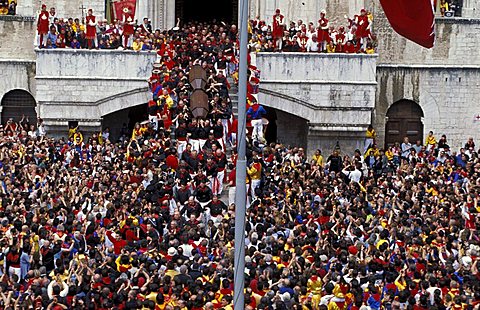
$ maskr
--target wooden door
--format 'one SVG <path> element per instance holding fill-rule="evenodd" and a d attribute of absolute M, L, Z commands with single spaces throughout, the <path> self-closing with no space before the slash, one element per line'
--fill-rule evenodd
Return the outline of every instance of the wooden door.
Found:
<path fill-rule="evenodd" d="M 385 146 L 391 145 L 397 142 L 403 142 L 404 137 L 408 137 L 410 142 L 413 143 L 418 140 L 423 141 L 423 122 L 422 124 L 423 111 L 417 103 L 407 100 L 402 100 L 393 104 L 389 109 L 387 113 L 388 120 L 386 125 L 385 136 Z"/>

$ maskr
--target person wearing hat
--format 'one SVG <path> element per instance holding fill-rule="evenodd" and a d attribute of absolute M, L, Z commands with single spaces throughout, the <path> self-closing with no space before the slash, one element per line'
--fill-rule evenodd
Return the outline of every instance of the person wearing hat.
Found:
<path fill-rule="evenodd" d="M 134 24 L 135 26 L 134 16 L 130 8 L 126 8 L 123 14 L 122 20 L 123 22 L 123 47 L 126 49 L 131 47 L 132 45 L 132 39 L 134 32 Z"/>
<path fill-rule="evenodd" d="M 46 43 L 46 35 L 48 34 L 49 30 L 49 14 L 47 10 L 47 6 L 44 4 L 42 4 L 40 13 L 38 14 L 37 21 L 37 30 L 39 37 L 38 46 L 41 48 L 45 47 Z"/>

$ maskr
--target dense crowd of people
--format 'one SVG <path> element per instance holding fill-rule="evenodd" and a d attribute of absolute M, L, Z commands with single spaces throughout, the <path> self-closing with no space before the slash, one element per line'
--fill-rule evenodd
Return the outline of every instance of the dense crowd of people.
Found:
<path fill-rule="evenodd" d="M 11 120 L 0 128 L 0 254 L 0 308 L 8 309 L 233 309 L 233 264 L 235 205 L 235 123 L 231 111 L 229 75 L 236 77 L 236 51 L 237 31 L 234 26 L 191 24 L 163 38 L 149 84 L 153 96 L 148 106 L 149 120 L 139 124 L 117 141 L 107 130 L 85 137 L 78 127 L 71 127 L 66 138 L 54 139 L 49 137 L 41 120 Z M 248 146 L 248 192 L 245 285 L 246 309 L 480 309 L 478 260 L 480 256 L 479 227 L 480 161 L 474 139 L 470 138 L 458 152 L 450 147 L 446 135 L 437 140 L 431 131 L 423 142 L 410 143 L 407 137 L 401 144 L 379 149 L 375 129 L 369 126 L 365 138 L 365 149 L 342 155 L 336 150 L 324 157 L 320 149 L 308 158 L 303 148 L 265 142 L 259 120 L 264 112 L 255 97 L 255 87 L 260 81 L 256 68 L 250 64 L 248 112 L 251 130 Z M 197 63 L 207 71 L 209 106 L 207 119 L 199 120 L 192 118 L 188 73 Z M 228 204 L 222 194 L 228 186 Z"/>
<path fill-rule="evenodd" d="M 286 20 L 278 8 L 271 22 L 258 19 L 250 21 L 252 32 L 251 44 L 257 51 L 268 52 L 280 51 L 287 52 L 314 52 L 337 53 L 364 53 L 371 54 L 375 52 L 375 45 L 376 38 L 372 31 L 373 15 L 363 8 L 359 14 L 350 18 L 345 15 L 345 22 L 348 26 L 342 25 L 337 27 L 328 20 L 326 11 L 322 10 L 318 21 L 314 22 L 304 23 L 301 19 L 296 22 L 291 21 L 287 27 Z"/>
<path fill-rule="evenodd" d="M 294 52 L 360 53 L 366 53 L 370 54 L 375 52 L 375 37 L 372 30 L 373 15 L 362 8 L 361 13 L 350 18 L 345 15 L 347 26 L 336 27 L 330 24 L 325 11 L 321 12 L 318 22 L 303 23 L 303 21 L 291 22 L 287 28 L 284 16 L 277 10 L 271 21 L 256 19 L 249 21 L 250 43 L 254 51 L 271 52 L 275 51 Z M 174 28 L 168 32 L 153 28 L 149 19 L 145 18 L 138 25 L 132 12 L 126 12 L 121 19 L 113 19 L 111 23 L 96 17 L 90 8 L 85 19 L 58 18 L 54 7 L 47 11 L 47 6 L 43 5 L 38 17 L 37 29 L 39 34 L 38 45 L 45 48 L 69 48 L 128 49 L 136 51 L 158 51 L 166 38 L 176 33 L 180 34 L 189 28 L 189 23 L 180 27 L 180 19 Z"/>

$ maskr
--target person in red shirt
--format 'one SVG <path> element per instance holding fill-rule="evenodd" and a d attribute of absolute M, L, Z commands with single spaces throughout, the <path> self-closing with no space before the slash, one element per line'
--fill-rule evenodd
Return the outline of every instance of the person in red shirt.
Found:
<path fill-rule="evenodd" d="M 95 44 L 96 38 L 96 18 L 93 14 L 93 10 L 89 8 L 88 13 L 88 14 L 86 18 L 86 33 L 87 45 L 90 50 L 93 46 L 98 46 Z"/>
<path fill-rule="evenodd" d="M 131 47 L 132 42 L 132 38 L 134 31 L 134 24 L 135 26 L 134 16 L 129 8 L 127 11 L 123 16 L 123 37 L 124 43 L 123 47 L 126 49 Z"/>
<path fill-rule="evenodd" d="M 277 9 L 274 16 L 273 17 L 273 24 L 272 35 L 274 42 L 276 50 L 281 50 L 282 48 L 282 40 L 284 32 L 284 16 L 281 14 L 280 9 Z"/>
<path fill-rule="evenodd" d="M 121 254 L 121 250 L 127 245 L 127 241 L 123 240 L 120 234 L 117 234 L 111 231 L 107 231 L 106 234 L 107 237 L 109 241 L 113 244 L 115 256 Z"/>
<path fill-rule="evenodd" d="M 322 10 L 320 14 L 320 18 L 318 21 L 318 26 L 317 39 L 319 43 L 320 51 L 325 53 L 327 44 L 328 43 L 330 39 L 329 32 L 329 20 L 325 17 L 326 15 L 326 11 Z"/>
<path fill-rule="evenodd" d="M 357 14 L 356 21 L 357 27 L 356 36 L 361 42 L 362 48 L 364 49 L 366 48 L 367 38 L 369 37 L 370 31 L 368 15 L 366 10 L 362 9 L 359 16 Z"/>
<path fill-rule="evenodd" d="M 42 4 L 41 11 L 38 16 L 37 21 L 37 30 L 39 37 L 39 47 L 41 48 L 45 47 L 46 42 L 46 38 L 49 31 L 49 14 L 46 8 L 46 4 Z"/>

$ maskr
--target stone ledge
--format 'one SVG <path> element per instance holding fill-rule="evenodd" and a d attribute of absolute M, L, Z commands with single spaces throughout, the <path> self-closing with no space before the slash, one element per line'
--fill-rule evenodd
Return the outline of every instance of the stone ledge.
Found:
<path fill-rule="evenodd" d="M 140 52 L 130 50 L 108 49 L 100 49 L 98 50 L 94 49 L 88 50 L 90 49 L 75 49 L 67 48 L 47 49 L 43 49 L 35 48 L 34 51 L 38 54 L 123 54 L 121 55 L 127 54 L 136 55 L 140 54 L 145 55 L 156 55 L 156 51 L 138 51 Z"/>
<path fill-rule="evenodd" d="M 267 52 L 258 52 L 257 57 L 261 56 L 266 57 L 284 57 L 288 56 L 307 57 L 330 58 L 378 58 L 378 54 L 357 54 L 335 53 L 318 53 L 296 52 L 283 52 L 279 53 Z"/>
<path fill-rule="evenodd" d="M 266 80 L 262 79 L 261 82 L 263 84 L 270 84 L 268 83 L 277 84 L 330 84 L 351 85 L 369 85 L 376 86 L 378 82 L 374 81 L 342 81 L 320 80 Z"/>
<path fill-rule="evenodd" d="M 33 22 L 35 21 L 35 17 L 34 16 L 30 16 L 12 15 L 0 15 L 0 21 L 8 21 L 27 22 Z"/>
<path fill-rule="evenodd" d="M 435 19 L 436 23 L 451 24 L 480 24 L 480 19 L 476 18 L 472 18 L 454 17 L 436 17 Z"/>
<path fill-rule="evenodd" d="M 36 60 L 20 59 L 0 59 L 0 64 L 35 64 L 36 62 Z"/>
<path fill-rule="evenodd" d="M 114 77 L 92 76 L 40 76 L 36 75 L 35 79 L 40 80 L 77 80 L 77 84 L 82 81 L 88 80 L 101 81 L 116 81 L 143 82 L 147 83 L 148 79 L 146 78 L 138 78 L 134 77 L 130 78 L 118 77 Z"/>
<path fill-rule="evenodd" d="M 480 70 L 480 65 L 439 65 L 441 64 L 436 65 L 434 64 L 430 65 L 414 64 L 410 65 L 406 64 L 390 64 L 387 63 L 383 64 L 378 64 L 377 66 L 377 70 L 380 69 L 417 69 L 440 70 Z"/>

